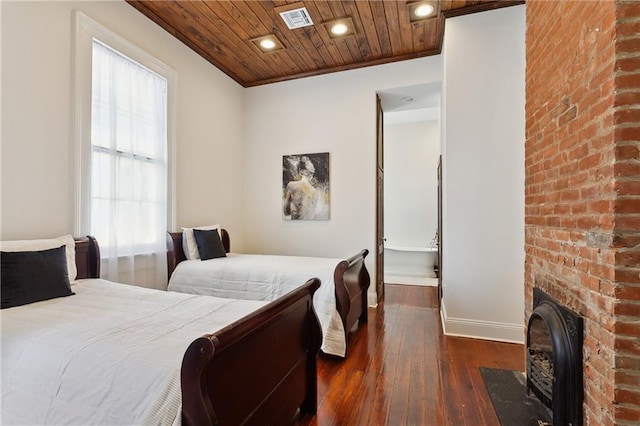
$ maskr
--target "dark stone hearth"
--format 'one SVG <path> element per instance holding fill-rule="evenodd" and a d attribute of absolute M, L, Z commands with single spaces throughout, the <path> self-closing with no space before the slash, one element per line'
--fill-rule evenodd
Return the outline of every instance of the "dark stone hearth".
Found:
<path fill-rule="evenodd" d="M 553 424 L 550 410 L 536 398 L 528 395 L 526 389 L 526 379 L 523 372 L 508 370 L 480 367 L 482 376 L 490 396 L 501 426 L 540 426 Z"/>

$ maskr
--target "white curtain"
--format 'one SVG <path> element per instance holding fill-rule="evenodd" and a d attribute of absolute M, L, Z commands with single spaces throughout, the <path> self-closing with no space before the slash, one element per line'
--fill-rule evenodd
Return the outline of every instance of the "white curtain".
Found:
<path fill-rule="evenodd" d="M 94 39 L 93 48 L 92 79 L 91 156 L 91 201 L 90 210 L 91 232 L 99 241 L 102 259 L 101 276 L 107 280 L 156 288 L 166 288 L 167 278 L 166 265 L 167 194 L 167 80 L 163 77 Z"/>

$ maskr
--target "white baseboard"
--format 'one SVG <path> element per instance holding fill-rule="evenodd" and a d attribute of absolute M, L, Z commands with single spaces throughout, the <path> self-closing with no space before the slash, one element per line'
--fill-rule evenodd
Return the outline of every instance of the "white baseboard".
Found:
<path fill-rule="evenodd" d="M 443 303 L 440 310 L 443 334 L 450 336 L 466 337 L 480 339 L 523 344 L 525 340 L 524 334 L 525 330 L 524 325 L 484 321 L 480 320 L 473 320 L 461 318 L 452 318 L 447 316 L 445 308 Z"/>
<path fill-rule="evenodd" d="M 369 291 L 367 295 L 368 297 L 368 306 L 371 307 L 377 307 L 378 303 L 377 298 L 377 291 L 376 293 L 375 290 L 373 292 Z"/>

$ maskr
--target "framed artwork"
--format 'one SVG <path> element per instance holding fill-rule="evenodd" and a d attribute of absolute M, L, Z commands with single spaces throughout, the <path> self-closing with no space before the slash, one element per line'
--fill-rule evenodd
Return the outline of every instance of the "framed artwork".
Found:
<path fill-rule="evenodd" d="M 329 156 L 329 152 L 308 154 L 288 155 L 283 155 L 283 181 L 282 188 L 283 220 L 329 220 L 330 202 Z"/>

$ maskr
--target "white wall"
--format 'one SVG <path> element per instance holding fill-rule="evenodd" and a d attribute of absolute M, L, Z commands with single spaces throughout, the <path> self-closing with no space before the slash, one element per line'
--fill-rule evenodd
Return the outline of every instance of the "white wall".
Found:
<path fill-rule="evenodd" d="M 524 201 L 525 5 L 447 19 L 444 50 L 443 106 L 444 165 L 443 284 L 444 295 L 442 313 L 446 333 L 511 341 L 523 342 L 524 282 Z"/>
<path fill-rule="evenodd" d="M 73 232 L 74 204 L 73 174 L 72 71 L 72 10 L 77 9 L 175 69 L 178 75 L 177 130 L 176 139 L 177 153 L 177 226 L 186 226 L 221 222 L 242 241 L 242 190 L 243 170 L 237 166 L 242 160 L 243 88 L 123 1 L 87 2 L 31 1 L 2 1 L 1 31 L 2 49 L 2 139 L 1 180 L 2 198 L 0 239 L 15 239 L 45 237 Z"/>
<path fill-rule="evenodd" d="M 386 244 L 414 247 L 428 247 L 434 238 L 437 228 L 437 168 L 440 152 L 440 136 L 439 121 L 432 120 L 406 123 L 384 124 L 384 215 Z"/>
<path fill-rule="evenodd" d="M 123 1 L 91 2 L 2 2 L 1 27 L 2 67 L 1 192 L 0 239 L 48 237 L 73 231 L 73 138 L 71 114 L 72 60 L 72 10 L 80 10 L 178 71 L 177 137 L 177 226 L 221 223 L 231 232 L 234 251 L 344 257 L 367 247 L 371 252 L 367 264 L 375 283 L 375 91 L 443 80 L 442 55 L 244 89 Z M 447 19 L 444 51 L 443 128 L 445 165 L 444 286 L 443 316 L 446 332 L 507 340 L 522 340 L 524 239 L 524 5 Z M 284 154 L 331 152 L 331 219 L 327 221 L 283 221 L 281 213 L 281 161 Z"/>
<path fill-rule="evenodd" d="M 350 256 L 365 248 L 370 250 L 367 266 L 375 284 L 375 198 L 376 176 L 375 168 L 376 138 L 376 91 L 396 87 L 441 80 L 441 56 L 406 61 L 256 87 L 247 89 L 245 101 L 245 137 L 244 168 L 246 175 L 244 194 L 245 231 L 248 237 L 245 246 L 250 252 L 338 257 Z M 330 152 L 331 202 L 329 221 L 283 221 L 281 212 L 282 155 L 313 152 Z"/>

